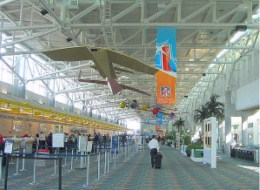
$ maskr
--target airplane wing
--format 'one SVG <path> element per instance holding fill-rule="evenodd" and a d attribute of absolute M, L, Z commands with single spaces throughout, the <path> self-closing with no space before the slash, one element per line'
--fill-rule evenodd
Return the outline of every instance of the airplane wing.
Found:
<path fill-rule="evenodd" d="M 116 94 L 122 90 L 127 89 L 144 94 L 151 95 L 141 90 L 131 87 L 124 85 L 119 84 L 116 80 L 116 73 L 114 67 L 112 63 L 114 63 L 133 70 L 147 74 L 151 75 L 155 75 L 157 73 L 163 72 L 142 62 L 132 57 L 119 53 L 115 51 L 103 48 L 99 48 L 84 46 L 80 47 L 72 47 L 60 49 L 45 51 L 41 52 L 50 58 L 55 61 L 74 61 L 91 60 L 94 62 L 96 70 L 98 71 L 101 76 L 107 80 L 102 82 L 97 80 L 96 81 L 92 80 L 83 79 L 79 78 L 79 81 L 92 83 L 103 84 L 107 83 L 113 94 Z"/>
<path fill-rule="evenodd" d="M 110 61 L 112 61 L 112 63 L 116 63 L 117 64 L 133 70 L 147 74 L 151 75 L 155 75 L 159 70 L 158 69 L 153 67 L 138 60 L 132 57 L 116 52 L 112 50 L 107 50 Z"/>
<path fill-rule="evenodd" d="M 73 61 L 92 60 L 95 64 L 98 71 L 102 68 L 104 67 L 103 71 L 109 67 L 113 67 L 110 63 L 115 63 L 124 67 L 140 72 L 151 75 L 155 75 L 159 70 L 156 68 L 142 62 L 134 58 L 117 52 L 112 50 L 110 50 L 103 48 L 99 48 L 84 46 L 80 46 L 82 47 L 72 47 L 60 49 L 50 50 L 49 50 L 41 52 L 50 58 L 55 61 Z M 98 63 L 102 60 L 103 61 L 105 60 L 106 64 Z M 108 68 L 111 69 L 113 68 Z"/>
<path fill-rule="evenodd" d="M 81 46 L 83 47 L 71 47 L 67 48 L 50 50 L 45 51 L 41 52 L 46 55 L 48 57 L 55 61 L 77 61 L 88 60 L 92 60 L 93 58 L 90 50 L 85 46 Z"/>

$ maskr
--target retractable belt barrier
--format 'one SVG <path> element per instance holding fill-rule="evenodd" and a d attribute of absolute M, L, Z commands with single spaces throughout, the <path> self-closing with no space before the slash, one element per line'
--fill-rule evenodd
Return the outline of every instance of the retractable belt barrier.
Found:
<path fill-rule="evenodd" d="M 23 175 L 23 173 L 20 174 L 19 172 L 26 171 L 32 172 L 33 178 L 32 176 L 33 181 L 28 184 L 33 185 L 41 184 L 36 180 L 37 167 L 42 167 L 44 166 L 38 163 L 41 162 L 54 161 L 53 165 L 53 169 L 54 173 L 50 176 L 56 175 L 59 179 L 58 186 L 59 190 L 62 189 L 62 168 L 66 166 L 67 158 L 70 162 L 70 166 L 67 167 L 71 170 L 63 170 L 66 173 L 65 171 L 69 172 L 75 169 L 86 169 L 85 176 L 86 174 L 86 182 L 82 187 L 88 187 L 90 178 L 90 176 L 97 179 L 93 181 L 99 181 L 101 177 L 107 175 L 111 169 L 116 167 L 118 163 L 123 163 L 130 159 L 136 152 L 136 145 L 128 146 L 124 148 L 120 147 L 116 148 L 104 148 L 102 152 L 96 153 L 90 153 L 86 152 L 82 153 L 77 151 L 75 148 L 71 148 L 70 153 L 66 147 L 65 152 L 59 152 L 59 149 L 52 149 L 52 153 L 47 149 L 38 149 L 38 151 L 33 153 L 26 153 L 25 149 L 21 152 L 13 152 L 12 154 L 0 155 L 0 159 L 6 158 L 5 181 L 5 189 L 7 189 L 8 173 L 9 169 L 8 165 L 11 158 L 17 162 L 13 163 L 16 164 L 15 167 L 10 168 L 16 171 L 15 175 Z M 77 160 L 74 158 L 81 158 L 84 157 L 84 163 L 86 167 L 80 168 L 73 167 L 73 164 L 79 164 L 79 162 L 74 162 Z M 29 168 L 25 169 L 25 163 L 28 158 L 34 160 L 31 165 L 27 163 L 27 168 L 29 165 Z M 0 167 L 0 177 L 2 177 L 2 164 Z M 48 165 L 43 167 L 49 170 L 52 166 Z M 23 167 L 19 171 L 19 163 L 21 163 L 20 167 Z M 37 180 L 42 181 L 42 177 Z M 62 166 L 63 161 L 66 163 Z M 119 154 L 112 154 L 116 152 Z M 12 178 L 9 179 L 12 180 Z"/>

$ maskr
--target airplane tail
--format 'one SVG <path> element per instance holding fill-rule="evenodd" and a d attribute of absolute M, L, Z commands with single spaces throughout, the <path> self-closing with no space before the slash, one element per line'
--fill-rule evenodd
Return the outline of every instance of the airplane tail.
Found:
<path fill-rule="evenodd" d="M 107 79 L 107 83 L 109 87 L 113 94 L 114 95 L 118 93 L 122 90 L 124 89 L 121 87 L 121 86 L 116 80 L 111 78 L 112 79 Z"/>

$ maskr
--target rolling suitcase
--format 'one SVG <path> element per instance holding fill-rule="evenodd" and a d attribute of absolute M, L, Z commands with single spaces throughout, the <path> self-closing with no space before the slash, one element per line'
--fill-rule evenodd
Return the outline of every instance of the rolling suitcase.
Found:
<path fill-rule="evenodd" d="M 159 169 L 160 167 L 161 169 L 162 155 L 159 153 L 158 152 L 155 158 L 155 168 Z"/>

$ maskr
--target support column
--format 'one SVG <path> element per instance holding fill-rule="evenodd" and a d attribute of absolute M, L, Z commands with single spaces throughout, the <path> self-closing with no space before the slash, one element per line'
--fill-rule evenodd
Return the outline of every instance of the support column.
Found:
<path fill-rule="evenodd" d="M 231 90 L 227 90 L 225 93 L 225 130 L 224 137 L 225 143 L 224 150 L 225 154 L 231 155 L 230 154 L 230 147 L 232 138 L 231 131 L 231 111 L 232 113 L 231 106 L 232 108 L 231 101 Z"/>

